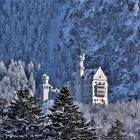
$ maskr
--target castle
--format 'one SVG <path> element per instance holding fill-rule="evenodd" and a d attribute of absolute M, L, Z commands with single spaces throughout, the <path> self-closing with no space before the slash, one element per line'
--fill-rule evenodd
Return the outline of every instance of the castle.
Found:
<path fill-rule="evenodd" d="M 108 80 L 100 66 L 96 72 L 95 72 L 92 70 L 85 70 L 84 65 L 85 55 L 81 49 L 78 49 L 78 54 L 76 66 L 76 72 L 73 73 L 72 76 L 71 80 L 66 82 L 65 86 L 69 89 L 71 94 L 77 102 L 83 103 L 86 104 L 108 104 Z M 47 75 L 43 75 L 43 86 L 42 97 L 43 101 L 56 98 L 55 97 L 56 93 L 58 93 L 58 90 L 53 89 L 51 85 L 49 83 L 49 78 Z"/>

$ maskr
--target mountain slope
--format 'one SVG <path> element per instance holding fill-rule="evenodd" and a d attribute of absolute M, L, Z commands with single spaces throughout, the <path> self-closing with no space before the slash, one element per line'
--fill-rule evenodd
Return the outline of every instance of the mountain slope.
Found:
<path fill-rule="evenodd" d="M 69 7 L 65 16 L 62 30 L 61 31 L 61 41 L 59 47 L 60 49 L 59 54 L 65 55 L 65 62 L 61 55 L 61 61 L 65 67 L 65 71 L 69 76 L 74 68 L 73 57 L 75 60 L 75 55 L 74 51 L 80 44 L 85 51 L 87 55 L 86 63 L 85 64 L 87 68 L 96 68 L 102 66 L 109 78 L 110 90 L 111 94 L 111 98 L 114 99 L 126 98 L 129 93 L 134 94 L 136 92 L 140 95 L 139 91 L 140 85 L 139 86 L 140 73 L 139 75 L 140 69 L 140 46 L 139 48 L 140 43 L 139 39 L 140 31 L 140 24 L 139 1 L 125 1 L 121 0 L 117 1 L 117 0 L 113 1 L 109 0 L 105 1 L 100 0 L 96 1 L 85 0 L 87 1 L 80 1 L 72 2 L 68 3 Z M 62 76 L 66 79 L 65 80 L 69 77 L 66 76 Z M 63 69 L 61 66 L 57 69 Z"/>
<path fill-rule="evenodd" d="M 140 40 L 140 17 L 139 8 L 140 4 L 138 0 L 105 0 L 107 1 L 99 0 L 71 0 L 67 1 L 63 0 L 35 0 L 37 1 L 31 0 L 2 0 L 0 3 L 0 53 L 0 60 L 4 61 L 7 65 L 12 59 L 18 60 L 20 59 L 26 62 L 32 61 L 39 69 L 34 71 L 37 87 L 41 82 L 41 75 L 46 72 L 50 75 L 51 83 L 56 86 L 62 86 L 66 81 L 70 79 L 72 73 L 75 69 L 76 53 L 76 48 L 80 46 L 85 50 L 86 56 L 86 60 L 85 64 L 87 68 L 93 69 L 101 66 L 108 76 L 109 80 L 111 97 L 113 99 L 126 98 L 129 93 L 134 94 L 136 91 L 139 95 L 140 84 L 139 86 L 140 72 Z"/>

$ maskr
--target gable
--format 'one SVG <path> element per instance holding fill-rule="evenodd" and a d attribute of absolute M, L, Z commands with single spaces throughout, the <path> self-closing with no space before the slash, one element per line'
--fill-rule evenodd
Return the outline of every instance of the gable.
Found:
<path fill-rule="evenodd" d="M 93 78 L 95 80 L 107 80 L 107 78 L 102 69 L 101 68 L 100 66 L 99 68 L 95 74 Z"/>

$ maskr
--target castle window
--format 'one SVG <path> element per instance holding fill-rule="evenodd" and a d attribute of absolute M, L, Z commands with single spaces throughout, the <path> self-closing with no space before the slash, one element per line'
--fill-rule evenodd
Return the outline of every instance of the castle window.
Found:
<path fill-rule="evenodd" d="M 44 88 L 48 89 L 48 86 L 44 86 Z"/>

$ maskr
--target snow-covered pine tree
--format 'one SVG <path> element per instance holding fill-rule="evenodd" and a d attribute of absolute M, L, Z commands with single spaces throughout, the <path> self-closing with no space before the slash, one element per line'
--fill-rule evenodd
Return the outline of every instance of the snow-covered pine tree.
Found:
<path fill-rule="evenodd" d="M 5 110 L 6 106 L 8 103 L 6 99 L 7 98 L 1 97 L 0 98 L 0 116 L 2 116 L 6 113 L 4 113 L 4 108 Z"/>
<path fill-rule="evenodd" d="M 4 129 L 3 125 L 4 127 L 4 120 L 6 117 L 6 112 L 5 111 L 7 103 L 8 103 L 6 99 L 2 97 L 0 97 L 0 140 L 1 140 L 3 136 Z"/>
<path fill-rule="evenodd" d="M 25 140 L 27 140 L 43 139 L 47 138 L 46 120 L 47 120 L 45 115 L 41 112 L 41 107 L 38 106 L 36 97 L 30 96 L 29 92 L 30 91 L 26 89 L 24 90 L 19 90 L 17 93 L 17 98 L 11 101 L 10 105 L 8 109 L 8 118 L 5 123 L 6 124 L 5 127 L 5 136 L 3 139 Z"/>
<path fill-rule="evenodd" d="M 51 110 L 51 114 L 49 115 L 50 123 L 49 129 L 50 131 L 53 135 L 52 137 L 57 140 L 92 140 L 96 139 L 96 134 L 92 135 L 94 134 L 88 130 L 88 126 L 86 122 L 86 119 L 84 118 L 82 113 L 78 111 L 78 107 L 73 103 L 73 99 L 70 95 L 69 90 L 65 87 L 64 87 L 60 90 L 60 94 L 59 95 L 54 102 L 54 104 L 50 110 Z"/>
<path fill-rule="evenodd" d="M 96 132 L 97 134 L 96 129 L 96 124 L 94 118 L 94 116 L 92 116 L 90 122 L 88 124 L 89 129 L 87 130 L 91 130 L 89 131 L 93 133 L 92 134 L 96 136 Z"/>
<path fill-rule="evenodd" d="M 124 125 L 121 121 L 120 122 L 117 118 L 114 124 L 112 124 L 112 125 L 110 129 L 109 129 L 107 133 L 107 138 L 106 136 L 107 140 L 126 140 L 127 138 L 127 134 L 125 128 L 124 130 Z"/>
<path fill-rule="evenodd" d="M 92 116 L 90 122 L 89 121 L 89 125 L 92 129 L 94 127 L 95 129 L 96 122 L 95 124 L 94 116 Z"/>

